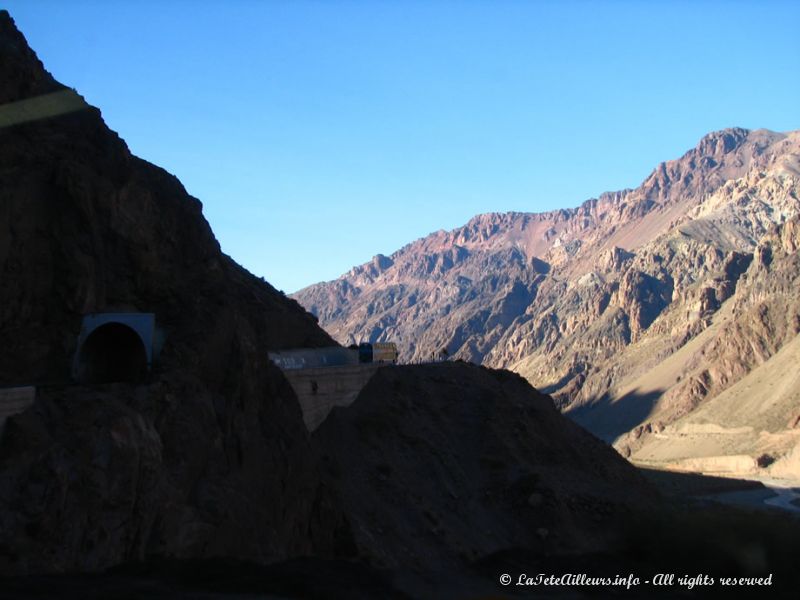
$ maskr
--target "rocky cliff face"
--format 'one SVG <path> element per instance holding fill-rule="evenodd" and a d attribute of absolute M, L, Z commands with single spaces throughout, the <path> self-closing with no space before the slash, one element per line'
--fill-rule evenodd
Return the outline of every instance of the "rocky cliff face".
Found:
<path fill-rule="evenodd" d="M 661 164 L 638 189 L 600 195 L 575 209 L 538 214 L 516 213 L 479 215 L 463 227 L 450 232 L 441 231 L 406 246 L 389 257 L 379 256 L 334 281 L 303 289 L 293 296 L 320 318 L 321 324 L 341 342 L 391 338 L 399 342 L 406 361 L 425 359 L 446 345 L 451 355 L 498 365 L 510 365 L 530 354 L 525 348 L 517 352 L 503 335 L 519 329 L 514 319 L 546 315 L 545 307 L 536 307 L 536 297 L 541 295 L 540 304 L 548 304 L 582 278 L 583 284 L 613 278 L 595 300 L 605 312 L 604 293 L 624 304 L 634 334 L 647 327 L 672 299 L 672 285 L 682 286 L 695 273 L 676 274 L 684 279 L 671 282 L 664 271 L 636 253 L 679 227 L 684 237 L 700 245 L 694 250 L 703 255 L 706 246 L 723 251 L 750 251 L 770 226 L 797 212 L 795 166 L 799 144 L 798 135 L 735 129 L 710 134 L 682 158 Z M 687 264 L 687 271 L 704 266 Z"/>
<path fill-rule="evenodd" d="M 663 163 L 636 189 L 604 194 L 573 209 L 540 214 L 517 213 L 480 215 L 453 232 L 439 232 L 353 270 L 334 281 L 309 287 L 294 295 L 336 339 L 347 343 L 364 340 L 396 340 L 405 361 L 428 360 L 445 348 L 450 356 L 494 366 L 514 368 L 587 425 L 611 441 L 647 422 L 647 416 L 655 409 L 666 423 L 672 421 L 742 377 L 761 360 L 766 360 L 795 335 L 785 316 L 774 311 L 761 318 L 743 307 L 764 301 L 779 284 L 774 274 L 756 266 L 770 261 L 769 237 L 792 224 L 800 210 L 800 132 L 780 133 L 735 128 L 709 134 L 681 158 Z M 742 366 L 733 369 L 720 354 L 703 353 L 701 371 L 727 373 L 723 378 L 677 372 L 657 390 L 648 384 L 636 393 L 634 383 L 687 345 L 708 328 L 724 305 L 739 321 L 737 344 L 719 342 Z M 760 331 L 751 323 L 764 322 Z"/>
<path fill-rule="evenodd" d="M 312 551 L 315 516 L 325 505 L 312 453 L 293 392 L 265 357 L 271 348 L 327 345 L 333 342 L 303 309 L 225 257 L 202 215 L 201 206 L 171 174 L 131 155 L 123 141 L 106 127 L 97 109 L 87 106 L 46 72 L 5 11 L 0 14 L 0 90 L 4 123 L 0 136 L 0 385 L 39 384 L 35 406 L 6 423 L 0 447 L 0 572 L 93 569 L 155 553 L 178 556 L 232 555 L 267 560 Z M 70 386 L 67 379 L 83 313 L 111 310 L 154 312 L 167 337 L 150 385 Z"/>
<path fill-rule="evenodd" d="M 641 350 L 646 343 L 670 358 L 653 369 L 632 368 L 614 394 L 630 393 L 630 389 L 657 391 L 650 413 L 633 430 L 616 440 L 619 450 L 641 462 L 666 463 L 677 467 L 753 473 L 777 471 L 784 477 L 800 477 L 796 465 L 790 470 L 780 463 L 798 446 L 797 410 L 800 394 L 796 367 L 800 340 L 800 306 L 796 297 L 800 275 L 800 218 L 796 216 L 775 227 L 760 239 L 752 254 L 743 255 L 739 265 L 729 263 L 712 285 L 700 286 L 693 300 L 664 313 L 659 328 L 642 343 L 633 345 L 619 358 L 618 365 L 633 364 L 630 353 L 657 354 Z M 738 272 L 736 288 L 725 283 Z M 727 457 L 738 457 L 739 465 L 732 465 Z M 693 322 L 686 326 L 687 315 Z"/>
<path fill-rule="evenodd" d="M 221 251 L 196 201 L 171 174 L 131 155 L 123 141 L 105 126 L 98 111 L 50 77 L 5 12 L 0 11 L 0 280 L 0 385 L 37 384 L 35 405 L 8 420 L 0 438 L 0 574 L 89 571 L 150 557 L 192 558 L 223 557 L 269 562 L 293 556 L 356 557 L 378 564 L 424 569 L 422 557 L 433 556 L 442 565 L 458 564 L 523 541 L 528 533 L 557 551 L 581 550 L 589 543 L 600 543 L 613 531 L 613 516 L 629 509 L 631 498 L 652 498 L 633 469 L 601 443 L 568 422 L 519 377 L 461 365 L 387 371 L 370 384 L 349 412 L 340 410 L 311 438 L 304 427 L 298 402 L 285 378 L 266 358 L 272 348 L 328 346 L 334 342 L 299 305 L 237 265 Z M 75 385 L 67 377 L 83 314 L 97 311 L 152 311 L 167 336 L 158 363 L 146 382 Z M 456 249 L 434 260 L 430 268 L 446 270 L 464 257 Z M 443 460 L 453 472 L 433 480 L 421 468 Z M 413 537 L 381 520 L 398 517 L 413 524 Z M 362 273 L 366 279 L 392 267 L 381 257 Z M 472 531 L 474 513 L 493 533 L 484 540 Z M 518 286 L 506 309 L 512 313 L 529 292 Z M 605 477 L 626 488 L 625 498 L 606 489 Z M 465 442 L 483 434 L 485 445 L 476 449 Z M 447 512 L 458 496 L 464 500 L 452 517 Z M 421 535 L 427 519 L 433 519 L 431 534 Z M 382 527 L 392 527 L 391 538 L 381 539 Z"/>
<path fill-rule="evenodd" d="M 132 310 L 155 312 L 167 335 L 164 364 L 178 359 L 217 381 L 227 377 L 236 332 L 249 336 L 245 344 L 269 348 L 323 345 L 333 343 L 302 308 L 242 269 L 222 253 L 202 213 L 202 203 L 188 195 L 176 177 L 130 154 L 124 142 L 105 126 L 98 110 L 83 103 L 79 110 L 71 99 L 64 114 L 36 120 L 29 103 L 45 95 L 55 106 L 76 95 L 51 79 L 8 16 L 1 23 L 3 112 L 11 117 L 18 113 L 20 123 L 2 127 L 0 151 L 0 263 L 4 285 L 0 289 L 0 325 L 8 342 L 0 350 L 0 382 L 60 381 L 66 378 L 82 315 L 93 311 Z M 265 315 L 282 315 L 268 323 Z"/>

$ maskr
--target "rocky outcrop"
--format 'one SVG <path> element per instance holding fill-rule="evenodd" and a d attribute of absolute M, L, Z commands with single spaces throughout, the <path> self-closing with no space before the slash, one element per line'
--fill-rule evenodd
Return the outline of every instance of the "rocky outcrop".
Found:
<path fill-rule="evenodd" d="M 324 515 L 325 500 L 304 430 L 295 427 L 294 398 L 289 388 L 277 383 L 279 374 L 266 372 L 254 386 L 262 395 L 216 392 L 196 379 L 174 375 L 138 389 L 120 383 L 92 389 L 75 387 L 40 391 L 35 408 L 9 420 L 0 445 L 0 499 L 1 505 L 0 570 L 4 573 L 87 571 L 154 556 L 180 558 L 226 556 L 259 561 L 268 561 L 326 550 L 325 545 L 314 544 L 314 534 L 329 527 L 318 520 Z"/>
<path fill-rule="evenodd" d="M 153 554 L 176 556 L 239 556 L 264 561 L 331 548 L 333 530 L 319 521 L 327 502 L 295 397 L 278 370 L 269 366 L 266 353 L 269 349 L 333 344 L 305 310 L 225 257 L 202 215 L 201 206 L 171 174 L 131 155 L 123 141 L 106 127 L 97 109 L 85 105 L 85 109 L 6 125 L 0 132 L 0 345 L 0 384 L 37 384 L 37 401 L 24 413 L 7 419 L 0 446 L 0 572 L 95 569 Z M 167 339 L 150 383 L 139 386 L 119 384 L 86 388 L 69 385 L 69 369 L 83 314 L 111 310 L 153 312 Z M 5 11 L 0 14 L 0 87 L 6 111 L 29 99 L 64 89 L 43 68 Z"/>
<path fill-rule="evenodd" d="M 3 11 L 0 21 L 0 104 L 5 104 L 33 97 L 63 90 L 64 86 L 56 82 L 52 76 L 46 71 L 36 55 L 29 47 L 23 35 L 18 30 L 7 12 Z"/>

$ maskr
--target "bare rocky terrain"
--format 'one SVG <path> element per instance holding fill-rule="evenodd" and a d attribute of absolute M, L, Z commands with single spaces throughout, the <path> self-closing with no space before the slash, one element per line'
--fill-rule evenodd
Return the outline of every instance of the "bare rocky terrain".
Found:
<path fill-rule="evenodd" d="M 796 369 L 786 367 L 792 363 L 800 324 L 797 301 L 798 254 L 797 233 L 800 208 L 800 131 L 784 133 L 734 128 L 708 134 L 681 158 L 660 164 L 638 189 L 603 194 L 575 208 L 545 213 L 483 214 L 453 232 L 440 231 L 410 244 L 388 257 L 380 255 L 336 280 L 311 286 L 293 295 L 340 343 L 393 339 L 400 347 L 401 359 L 414 362 L 446 355 L 490 366 L 512 368 L 555 399 L 561 409 L 635 460 L 672 468 L 756 474 L 769 466 L 797 477 L 790 454 L 798 442 Z"/>
<path fill-rule="evenodd" d="M 559 556 L 611 550 L 627 516 L 651 509 L 659 497 L 637 470 L 606 445 L 558 413 L 551 400 L 517 375 L 462 363 L 381 369 L 349 409 L 337 409 L 312 436 L 304 426 L 297 398 L 281 371 L 267 359 L 269 350 L 334 345 L 309 313 L 223 254 L 195 198 L 169 173 L 132 155 L 120 137 L 106 127 L 99 110 L 50 77 L 6 12 L 0 11 L 0 334 L 0 386 L 36 385 L 35 403 L 7 420 L 0 436 L 0 576 L 9 577 L 0 588 L 16 597 L 43 589 L 77 597 L 170 597 L 169 583 L 152 588 L 139 576 L 116 571 L 92 581 L 79 575 L 156 564 L 196 584 L 223 571 L 266 581 L 271 594 L 310 597 L 375 597 L 369 589 L 387 590 L 384 574 L 466 569 L 489 556 L 523 547 L 538 555 Z M 78 384 L 70 380 L 70 366 L 84 314 L 105 311 L 152 312 L 165 335 L 163 350 L 148 377 L 140 381 Z M 310 582 L 314 571 L 331 580 Z"/>
<path fill-rule="evenodd" d="M 6 422 L 0 441 L 0 573 L 93 570 L 156 553 L 178 557 L 228 555 L 265 561 L 314 551 L 315 517 L 326 503 L 296 399 L 278 370 L 265 360 L 266 350 L 288 346 L 321 346 L 333 343 L 305 311 L 223 255 L 200 207 L 172 174 L 131 155 L 123 141 L 105 126 L 98 109 L 89 106 L 46 72 L 7 13 L 0 15 L 0 98 L 9 122 L 0 133 L 0 385 L 37 384 L 36 404 Z M 147 385 L 112 384 L 83 387 L 70 384 L 69 371 L 83 314 L 98 311 L 152 311 L 167 337 L 156 369 Z M 29 111 L 27 99 L 49 97 L 52 111 L 44 116 Z M 71 98 L 60 115 L 58 109 L 65 94 Z"/>
<path fill-rule="evenodd" d="M 323 463 L 332 482 L 341 482 L 355 547 L 372 556 L 380 567 L 447 570 L 512 547 L 528 547 L 547 554 L 596 552 L 607 547 L 622 522 L 639 509 L 659 501 L 640 475 L 608 446 L 560 415 L 549 398 L 531 390 L 525 379 L 513 373 L 458 363 L 380 368 L 350 408 L 337 408 L 313 435 L 324 449 Z"/>

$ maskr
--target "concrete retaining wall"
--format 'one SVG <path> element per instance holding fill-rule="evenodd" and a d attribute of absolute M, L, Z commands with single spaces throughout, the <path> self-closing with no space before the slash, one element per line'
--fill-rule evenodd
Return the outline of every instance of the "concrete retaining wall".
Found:
<path fill-rule="evenodd" d="M 27 387 L 0 388 L 0 435 L 1 435 L 7 418 L 20 413 L 32 405 L 35 399 L 36 388 L 32 386 L 25 386 Z"/>
<path fill-rule="evenodd" d="M 359 365 L 359 354 L 357 350 L 336 346 L 319 348 L 287 350 L 272 352 L 268 354 L 270 360 L 283 370 L 305 369 L 352 365 Z"/>
<path fill-rule="evenodd" d="M 369 380 L 382 365 L 376 364 L 363 364 L 332 367 L 290 370 L 285 370 L 284 374 L 288 379 L 298 398 L 303 414 L 304 421 L 308 430 L 313 431 L 322 423 L 335 406 L 347 406 L 351 404 Z"/>

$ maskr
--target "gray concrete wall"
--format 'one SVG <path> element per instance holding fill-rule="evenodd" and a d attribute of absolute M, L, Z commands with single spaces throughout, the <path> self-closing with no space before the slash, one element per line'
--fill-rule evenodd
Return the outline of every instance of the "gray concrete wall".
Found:
<path fill-rule="evenodd" d="M 348 406 L 353 402 L 361 390 L 378 369 L 386 367 L 378 364 L 361 364 L 335 367 L 289 370 L 284 371 L 298 398 L 303 414 L 304 421 L 308 430 L 313 431 L 323 422 L 333 408 L 337 406 Z"/>
<path fill-rule="evenodd" d="M 352 365 L 359 365 L 359 354 L 357 350 L 336 346 L 311 349 L 301 349 L 277 351 L 268 353 L 269 359 L 284 371 L 295 369 L 304 369 Z"/>
<path fill-rule="evenodd" d="M 36 388 L 32 386 L 25 386 L 27 387 L 0 388 L 0 435 L 2 435 L 6 420 L 9 417 L 20 413 L 32 405 L 35 399 Z"/>

